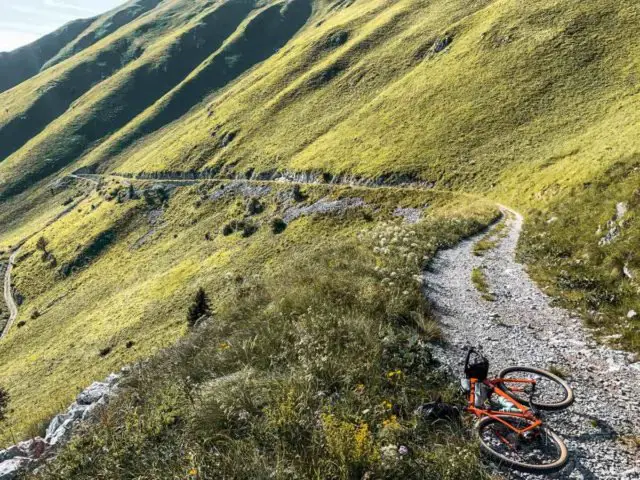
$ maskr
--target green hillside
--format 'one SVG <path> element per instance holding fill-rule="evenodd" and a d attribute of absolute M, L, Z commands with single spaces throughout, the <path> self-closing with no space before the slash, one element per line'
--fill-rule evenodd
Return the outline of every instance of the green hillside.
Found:
<path fill-rule="evenodd" d="M 19 48 L 11 52 L 0 52 L 0 70 L 2 74 L 0 78 L 0 92 L 4 92 L 37 74 L 46 62 L 56 55 L 59 51 L 78 36 L 94 19 L 86 19 L 71 22 L 51 34 L 45 36 L 29 45 Z"/>
<path fill-rule="evenodd" d="M 560 303 L 579 312 L 599 336 L 618 334 L 616 346 L 640 353 L 640 322 L 628 313 L 640 310 L 640 13 L 636 0 L 397 0 L 137 0 L 91 20 L 75 22 L 36 43 L 1 56 L 0 117 L 0 258 L 32 233 L 17 259 L 14 284 L 24 299 L 19 320 L 26 322 L 0 342 L 0 383 L 7 386 L 15 405 L 9 430 L 0 432 L 0 445 L 35 433 L 85 385 L 127 364 L 148 358 L 117 407 L 128 413 L 123 420 L 109 417 L 67 451 L 52 471 L 55 478 L 107 478 L 114 465 L 127 465 L 134 478 L 181 477 L 192 468 L 223 472 L 230 478 L 256 478 L 257 472 L 292 472 L 302 478 L 351 478 L 384 468 L 373 452 L 390 436 L 421 447 L 418 465 L 435 478 L 463 478 L 457 463 L 448 470 L 439 460 L 458 447 L 470 455 L 469 479 L 482 476 L 467 438 L 458 443 L 443 429 L 422 433 L 409 419 L 410 407 L 445 390 L 450 379 L 437 378 L 432 365 L 417 367 L 415 375 L 426 387 L 381 381 L 391 368 L 384 356 L 403 342 L 385 344 L 385 338 L 417 338 L 426 345 L 437 335 L 418 287 L 388 290 L 372 268 L 402 268 L 409 280 L 425 263 L 379 258 L 355 239 L 395 224 L 394 207 L 430 208 L 416 228 L 421 238 L 410 251 L 423 259 L 493 221 L 496 201 L 520 211 L 527 220 L 518 253 L 534 278 Z M 295 218 L 284 232 L 276 232 L 279 219 L 299 204 L 349 199 L 367 204 L 342 214 Z M 184 318 L 192 293 L 201 285 L 210 294 L 216 318 L 200 332 L 190 332 Z M 123 179 L 191 175 L 198 171 L 216 180 L 194 184 Z M 258 183 L 281 175 L 323 183 L 292 193 L 290 186 Z M 220 197 L 215 192 L 234 178 L 253 179 L 255 189 Z M 159 450 L 131 457 L 156 445 L 184 446 L 185 457 L 160 459 Z M 385 430 L 391 416 L 377 404 L 398 404 L 400 428 L 393 435 Z M 320 324 L 327 321 L 344 342 L 333 352 Z M 229 379 L 229 390 L 248 400 L 245 406 L 225 398 L 220 377 Z M 76 199 L 80 206 L 40 232 L 43 225 Z M 55 262 L 35 249 L 38 235 L 46 235 Z M 68 175 L 78 171 L 102 175 L 98 186 Z M 308 346 L 329 362 L 326 369 L 299 351 Z M 254 195 L 265 205 L 256 218 L 246 210 Z M 319 392 L 338 392 L 336 405 L 313 397 Z M 422 190 L 393 189 L 401 183 L 420 184 Z M 220 449 L 218 460 L 206 460 L 208 449 Z M 314 436 L 319 418 L 328 437 Z M 250 412 L 246 424 L 236 418 L 239 410 Z M 84 454 L 102 451 L 87 466 Z M 141 411 L 150 422 L 133 425 Z M 349 457 L 357 440 L 362 456 Z M 380 299 L 399 311 L 382 311 Z M 202 419 L 207 407 L 218 416 Z M 358 180 L 358 189 L 340 184 Z M 367 408 L 376 418 L 358 416 Z M 303 417 L 307 409 L 322 417 Z"/>

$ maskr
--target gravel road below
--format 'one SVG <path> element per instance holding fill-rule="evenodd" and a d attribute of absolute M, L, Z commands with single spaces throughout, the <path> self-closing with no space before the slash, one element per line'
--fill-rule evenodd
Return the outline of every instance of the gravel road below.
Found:
<path fill-rule="evenodd" d="M 11 277 L 12 271 L 19 249 L 17 249 L 12 253 L 4 270 L 3 293 L 4 300 L 9 313 L 9 318 L 0 333 L 0 339 L 6 336 L 18 314 L 18 308 L 15 300 L 13 294 L 11 282 Z"/>
<path fill-rule="evenodd" d="M 497 246 L 482 257 L 474 256 L 473 245 L 480 237 L 467 240 L 452 249 L 441 252 L 425 273 L 426 292 L 443 327 L 446 343 L 435 352 L 443 364 L 451 366 L 457 375 L 462 375 L 463 350 L 466 345 L 482 346 L 491 363 L 491 373 L 496 374 L 503 366 L 518 365 L 547 368 L 553 365 L 567 373 L 566 377 L 575 390 L 576 403 L 564 412 L 547 413 L 545 418 L 549 425 L 565 439 L 570 453 L 569 463 L 565 469 L 551 478 L 574 479 L 640 479 L 640 454 L 630 438 L 640 438 L 640 364 L 636 356 L 611 349 L 596 343 L 578 317 L 565 310 L 550 306 L 551 299 L 540 290 L 528 276 L 524 267 L 515 261 L 515 251 L 524 220 L 518 213 L 504 209 L 507 225 Z M 473 267 L 482 267 L 496 301 L 484 300 L 471 281 Z M 544 478 L 538 476 L 511 472 L 502 472 L 506 478 Z"/>

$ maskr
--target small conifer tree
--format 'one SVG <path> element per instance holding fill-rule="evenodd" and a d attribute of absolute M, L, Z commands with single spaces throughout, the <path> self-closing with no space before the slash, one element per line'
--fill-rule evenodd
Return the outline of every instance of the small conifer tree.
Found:
<path fill-rule="evenodd" d="M 210 315 L 211 312 L 208 298 L 203 288 L 199 288 L 195 295 L 192 303 L 188 311 L 187 317 L 187 321 L 190 327 L 195 327 L 200 320 L 205 316 Z"/>
<path fill-rule="evenodd" d="M 49 243 L 49 241 L 43 236 L 42 236 L 37 240 L 36 247 L 37 249 L 41 251 L 46 255 L 48 253 L 47 251 L 47 247 Z"/>
<path fill-rule="evenodd" d="M 6 418 L 8 412 L 9 402 L 9 395 L 6 389 L 0 386 L 0 423 L 7 419 Z"/>

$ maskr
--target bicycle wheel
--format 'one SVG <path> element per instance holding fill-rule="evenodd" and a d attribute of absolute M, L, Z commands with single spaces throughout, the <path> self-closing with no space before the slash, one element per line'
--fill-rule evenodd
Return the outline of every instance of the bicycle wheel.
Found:
<path fill-rule="evenodd" d="M 489 417 L 485 417 L 478 422 L 476 431 L 480 442 L 481 450 L 500 465 L 505 466 L 529 473 L 551 473 L 559 471 L 566 465 L 568 458 L 568 451 L 562 439 L 545 427 L 538 427 L 521 435 L 496 419 Z M 524 418 L 507 415 L 500 415 L 500 419 L 521 430 L 531 425 L 532 421 Z"/>
<path fill-rule="evenodd" d="M 533 401 L 530 401 L 530 396 L 531 386 L 523 383 L 504 381 L 499 386 L 503 390 L 523 405 L 531 406 L 545 410 L 561 410 L 570 406 L 574 401 L 574 394 L 567 382 L 552 373 L 545 370 L 529 367 L 509 367 L 504 369 L 500 372 L 498 377 L 502 379 L 527 379 L 536 381 L 535 395 Z"/>

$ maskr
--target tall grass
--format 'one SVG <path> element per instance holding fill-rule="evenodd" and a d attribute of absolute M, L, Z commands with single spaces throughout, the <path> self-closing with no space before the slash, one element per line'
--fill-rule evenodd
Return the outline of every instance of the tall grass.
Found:
<path fill-rule="evenodd" d="M 229 279 L 234 293 L 218 305 L 214 318 L 175 346 L 147 362 L 135 366 L 123 385 L 121 394 L 37 477 L 66 479 L 155 478 L 484 478 L 475 446 L 461 425 L 444 422 L 432 424 L 421 421 L 412 413 L 422 403 L 440 395 L 449 400 L 456 396 L 448 380 L 437 370 L 428 345 L 440 334 L 422 294 L 420 267 L 441 247 L 482 228 L 476 219 L 432 219 L 411 227 L 395 222 L 380 224 L 350 237 L 321 242 L 307 250 L 301 249 L 257 275 L 250 272 Z"/>

